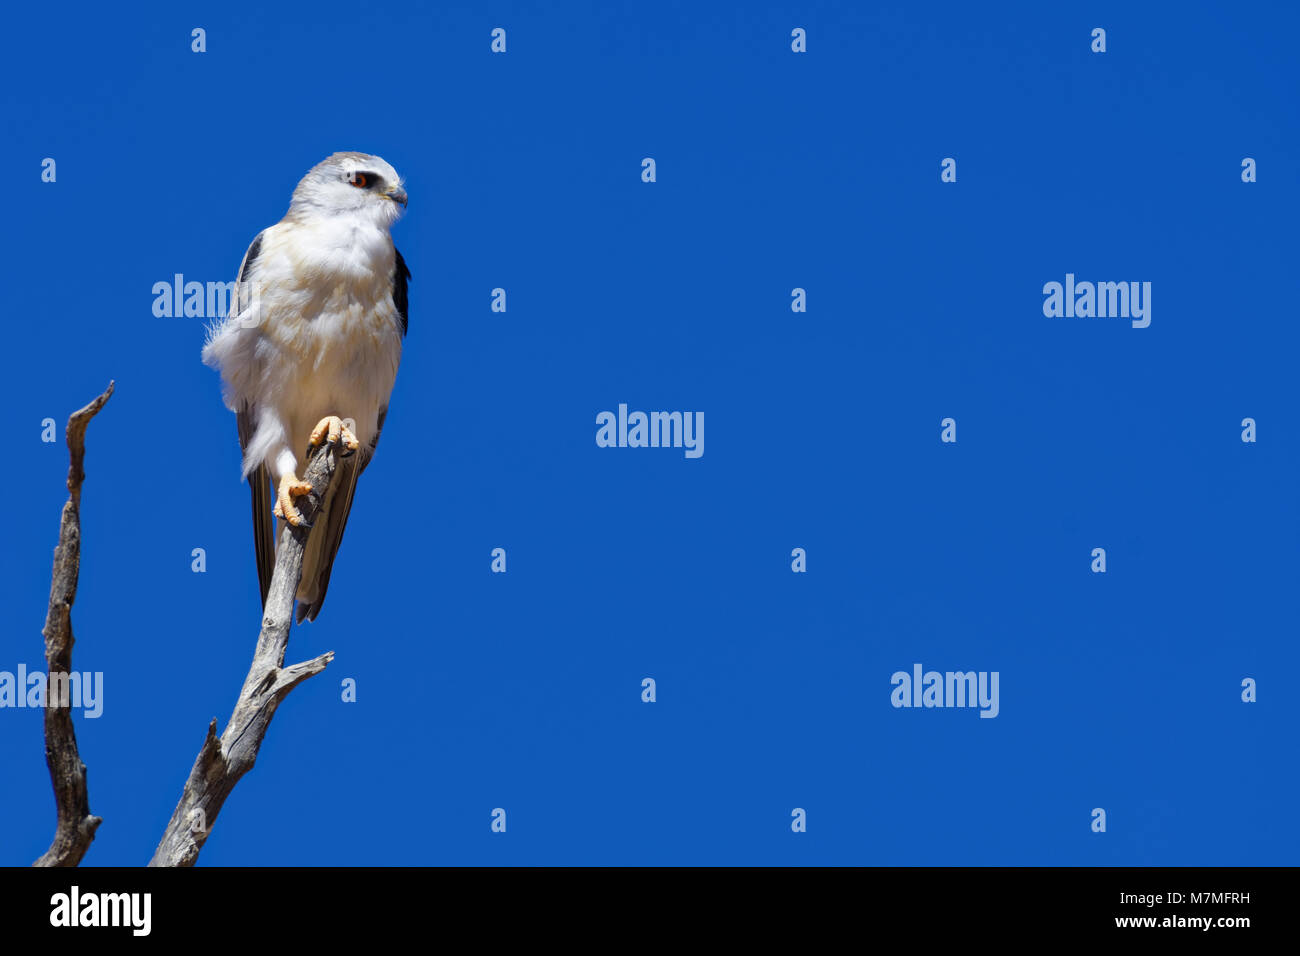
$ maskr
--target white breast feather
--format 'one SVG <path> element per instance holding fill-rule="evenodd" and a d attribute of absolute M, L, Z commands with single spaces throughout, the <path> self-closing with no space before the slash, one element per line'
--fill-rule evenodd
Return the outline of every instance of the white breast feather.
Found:
<path fill-rule="evenodd" d="M 401 354 L 401 320 L 391 299 L 395 254 L 386 230 L 348 218 L 279 223 L 263 232 L 260 252 L 250 274 L 255 293 L 250 308 L 230 317 L 213 331 L 203 353 L 204 362 L 221 368 L 226 405 L 237 411 L 246 400 L 259 409 L 255 432 L 245 451 L 243 470 L 245 477 L 264 461 L 275 479 L 295 470 L 315 425 L 328 414 L 355 420 L 357 438 L 364 448 L 377 432 L 379 410 L 388 404 Z"/>

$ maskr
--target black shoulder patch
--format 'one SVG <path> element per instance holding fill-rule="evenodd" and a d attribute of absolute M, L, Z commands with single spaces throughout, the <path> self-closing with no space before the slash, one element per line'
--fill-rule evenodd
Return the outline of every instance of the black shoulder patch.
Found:
<path fill-rule="evenodd" d="M 248 249 L 238 277 L 238 281 L 243 281 L 251 267 L 259 256 L 263 233 L 259 232 Z"/>
<path fill-rule="evenodd" d="M 408 325 L 408 281 L 411 277 L 411 273 L 399 251 L 394 246 L 395 258 L 395 267 L 393 281 L 393 300 L 400 317 L 402 336 L 406 336 Z"/>

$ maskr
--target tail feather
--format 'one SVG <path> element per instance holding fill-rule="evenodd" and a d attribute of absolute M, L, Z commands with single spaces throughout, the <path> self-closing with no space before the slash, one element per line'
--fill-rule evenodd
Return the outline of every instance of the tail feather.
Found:
<path fill-rule="evenodd" d="M 269 473 L 265 465 L 260 465 L 248 478 L 250 484 L 256 559 L 261 599 L 264 609 L 275 564 L 275 520 L 272 514 L 273 498 Z"/>
<path fill-rule="evenodd" d="M 314 523 L 303 559 L 302 579 L 299 587 L 296 622 L 314 621 L 320 612 L 327 592 L 333 565 L 340 547 L 350 511 L 360 468 L 361 454 L 340 458 L 329 490 Z"/>

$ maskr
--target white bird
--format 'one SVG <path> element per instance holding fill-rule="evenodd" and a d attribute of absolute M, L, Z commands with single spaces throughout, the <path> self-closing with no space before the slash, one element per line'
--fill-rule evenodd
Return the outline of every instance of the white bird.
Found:
<path fill-rule="evenodd" d="M 225 404 L 236 413 L 244 476 L 250 481 L 259 583 L 264 605 L 275 562 L 275 516 L 299 526 L 303 519 L 293 501 L 311 489 L 299 479 L 297 450 L 307 454 L 323 441 L 342 445 L 338 467 L 308 539 L 298 593 L 297 621 L 314 620 L 320 611 L 351 506 L 357 480 L 375 452 L 398 368 L 407 324 L 407 284 L 410 274 L 389 233 L 408 199 L 397 171 L 379 156 L 339 151 L 313 168 L 298 184 L 284 219 L 260 232 L 246 253 L 238 275 L 238 296 L 224 320 L 209 331 L 201 358 L 222 374 Z"/>

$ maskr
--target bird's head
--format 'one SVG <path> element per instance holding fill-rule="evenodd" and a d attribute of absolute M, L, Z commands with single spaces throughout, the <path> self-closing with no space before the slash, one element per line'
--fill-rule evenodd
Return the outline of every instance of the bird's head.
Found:
<path fill-rule="evenodd" d="M 311 169 L 294 190 L 289 215 L 298 218 L 353 216 L 371 219 L 378 225 L 389 226 L 398 219 L 408 200 L 400 176 L 392 166 L 380 157 L 356 152 L 337 152 Z"/>

